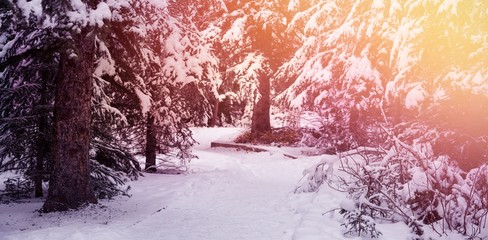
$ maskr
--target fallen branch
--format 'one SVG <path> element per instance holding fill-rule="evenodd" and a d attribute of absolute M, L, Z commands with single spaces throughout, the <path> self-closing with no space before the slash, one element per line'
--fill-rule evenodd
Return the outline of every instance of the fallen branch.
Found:
<path fill-rule="evenodd" d="M 211 148 L 215 148 L 219 147 L 226 148 L 234 148 L 238 150 L 241 150 L 249 152 L 273 152 L 270 150 L 253 146 L 239 144 L 231 143 L 211 142 Z M 282 153 L 284 156 L 292 159 L 297 159 L 298 157 L 289 154 L 283 153 Z"/>

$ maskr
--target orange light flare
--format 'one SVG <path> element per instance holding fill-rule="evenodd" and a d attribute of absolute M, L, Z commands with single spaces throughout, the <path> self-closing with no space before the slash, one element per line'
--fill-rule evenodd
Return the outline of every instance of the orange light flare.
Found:
<path fill-rule="evenodd" d="M 448 136 L 437 145 L 437 151 L 448 154 L 466 168 L 473 167 L 488 161 L 488 43 L 488 1 L 460 1 L 456 3 L 445 1 L 440 1 L 437 6 L 425 11 L 422 31 L 419 37 L 419 48 L 422 54 L 420 61 L 415 67 L 413 78 L 420 82 L 430 96 L 426 99 L 425 106 L 421 113 L 434 126 L 442 131 L 453 132 L 454 134 Z"/>

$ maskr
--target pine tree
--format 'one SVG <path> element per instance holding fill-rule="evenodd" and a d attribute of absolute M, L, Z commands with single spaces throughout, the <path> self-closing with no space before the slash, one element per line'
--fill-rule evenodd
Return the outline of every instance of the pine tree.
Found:
<path fill-rule="evenodd" d="M 367 145 L 374 135 L 374 123 L 381 119 L 379 112 L 384 86 L 391 75 L 387 66 L 388 60 L 387 50 L 391 44 L 390 36 L 394 30 L 388 21 L 388 4 L 382 6 L 378 1 L 355 1 L 351 2 L 337 1 L 318 1 L 312 4 L 307 4 L 297 1 L 289 7 L 295 15 L 287 30 L 302 44 L 290 60 L 281 66 L 276 76 L 277 82 L 283 89 L 276 98 L 279 103 L 297 110 L 314 111 L 320 113 L 323 119 L 323 129 L 324 135 L 334 136 L 324 138 L 324 146 L 337 150 L 345 150 L 356 145 Z"/>
<path fill-rule="evenodd" d="M 216 85 L 220 78 L 217 68 L 217 59 L 205 41 L 195 22 L 191 21 L 180 21 L 174 14 L 173 4 L 182 7 L 179 3 L 172 3 L 163 11 L 168 11 L 167 21 L 161 21 L 160 27 L 152 33 L 160 36 L 153 46 L 163 46 L 162 50 L 153 47 L 156 58 L 161 62 L 160 71 L 147 77 L 145 81 L 148 87 L 148 91 L 153 100 L 152 108 L 148 113 L 154 126 L 158 154 L 162 153 L 170 160 L 175 157 L 180 160 L 180 165 L 186 167 L 186 163 L 194 157 L 191 153 L 190 149 L 194 142 L 189 128 L 190 124 L 197 125 L 206 125 L 212 113 L 210 101 L 216 96 Z"/>
<path fill-rule="evenodd" d="M 215 83 L 219 77 L 216 68 L 216 59 L 208 48 L 205 43 L 194 23 L 190 21 L 186 22 L 172 16 L 175 12 L 183 14 L 170 7 L 175 3 L 160 2 L 158 5 L 150 1 L 129 1 L 129 6 L 120 9 L 114 13 L 121 21 L 110 23 L 110 31 L 104 31 L 99 40 L 101 50 L 97 75 L 109 83 L 112 93 L 118 96 L 111 99 L 122 99 L 123 101 L 115 100 L 114 105 L 124 106 L 120 112 L 130 117 L 126 120 L 130 123 L 127 131 L 136 132 L 138 136 L 139 148 L 138 152 L 143 153 L 146 157 L 146 170 L 156 170 L 156 158 L 159 153 L 169 157 L 174 155 L 184 163 L 193 157 L 190 153 L 190 148 L 193 144 L 189 124 L 205 125 L 211 114 L 211 107 L 208 99 L 214 97 Z"/>
<path fill-rule="evenodd" d="M 56 83 L 55 79 L 59 71 L 59 52 L 64 40 L 58 33 L 59 28 L 46 27 L 39 25 L 44 15 L 35 12 L 27 13 L 30 18 L 25 18 L 25 8 L 20 8 L 15 4 L 9 4 L 2 14 L 2 56 L 0 60 L 3 71 L 1 82 L 2 99 L 0 107 L 2 113 L 0 122 L 1 142 L 4 147 L 0 149 L 0 171 L 10 171 L 14 170 L 33 180 L 35 187 L 35 196 L 42 196 L 43 190 L 42 182 L 50 179 L 53 164 L 52 145 L 54 130 L 53 116 L 54 108 L 54 98 Z M 96 192 L 105 196 L 119 192 L 116 186 L 123 184 L 124 174 L 135 178 L 138 165 L 134 158 L 114 142 L 113 134 L 106 132 L 113 128 L 114 119 L 124 118 L 118 110 L 108 105 L 109 100 L 107 95 L 103 92 L 103 83 L 94 78 L 93 97 L 93 111 L 94 117 L 91 127 L 93 132 L 90 147 L 94 154 L 90 154 L 91 163 L 93 167 L 90 175 Z M 101 171 L 102 166 L 96 162 L 103 156 L 110 156 L 110 160 L 113 164 Z"/>
<path fill-rule="evenodd" d="M 56 80 L 54 123 L 55 130 L 53 148 L 53 171 L 50 181 L 48 196 L 42 210 L 46 212 L 76 209 L 87 203 L 97 203 L 90 181 L 89 159 L 90 139 L 92 77 L 95 58 L 95 35 L 93 26 L 78 26 L 74 29 L 63 29 L 62 25 L 67 23 L 67 11 L 72 10 L 71 2 L 67 1 L 43 3 L 46 13 L 59 19 L 60 29 L 56 29 L 60 35 L 66 37 L 60 40 L 62 44 L 59 53 L 59 68 Z M 94 8 L 98 3 L 94 1 L 86 2 L 84 8 Z"/>
<path fill-rule="evenodd" d="M 55 45 L 45 49 L 43 43 L 55 41 L 50 29 L 37 29 L 37 19 L 33 16 L 29 19 L 25 19 L 20 8 L 15 5 L 8 4 L 1 12 L 2 24 L 1 29 L 3 42 L 1 43 L 2 51 L 0 58 L 1 81 L 0 124 L 0 171 L 8 171 L 15 170 L 33 180 L 35 189 L 35 197 L 43 196 L 42 182 L 46 180 L 51 167 L 51 147 L 53 127 L 52 116 L 52 106 L 54 99 L 53 89 L 54 81 L 57 70 L 58 57 L 54 51 Z"/>
<path fill-rule="evenodd" d="M 226 2 L 227 12 L 213 25 L 214 30 L 208 31 L 212 37 L 214 46 L 220 59 L 220 69 L 223 81 L 219 88 L 220 99 L 226 108 L 227 113 L 224 114 L 228 121 L 238 123 L 236 119 L 245 124 L 250 123 L 252 131 L 260 134 L 270 131 L 270 121 L 269 110 L 271 103 L 271 92 L 273 88 L 271 81 L 275 71 L 287 55 L 285 38 L 283 33 L 286 26 L 285 12 L 281 3 L 277 1 L 268 2 L 262 1 L 242 1 L 238 2 Z"/>
<path fill-rule="evenodd" d="M 483 106 L 488 100 L 485 81 L 487 74 L 486 66 L 488 49 L 485 40 L 488 35 L 487 26 L 483 20 L 486 16 L 487 3 L 483 1 L 475 1 L 459 3 L 444 1 L 434 3 L 426 1 L 415 1 L 405 4 L 404 8 L 409 10 L 403 13 L 403 19 L 395 36 L 391 53 L 395 79 L 389 82 L 386 95 L 391 102 L 397 102 L 398 108 L 402 110 L 401 118 L 402 122 L 409 122 L 411 127 L 406 130 L 409 134 L 409 138 L 417 141 L 430 142 L 434 147 L 435 153 L 441 155 L 445 154 L 456 160 L 466 171 L 487 161 L 486 141 L 488 133 L 486 126 L 488 113 Z M 398 127 L 403 131 L 408 123 Z M 406 31 L 417 34 L 401 34 Z M 428 133 L 420 130 L 429 129 Z"/>
<path fill-rule="evenodd" d="M 55 91 L 65 74 L 61 71 L 67 67 L 61 63 L 69 63 L 60 59 L 65 50 L 72 48 L 74 54 L 68 55 L 75 59 L 82 36 L 75 35 L 84 33 L 94 45 L 82 48 L 94 53 L 92 70 L 91 104 L 89 131 L 91 136 L 88 156 L 91 169 L 88 173 L 91 178 L 91 187 L 98 197 L 110 197 L 122 191 L 115 186 L 124 184 L 126 177 L 136 178 L 139 165 L 132 155 L 152 145 L 154 150 L 151 155 L 162 153 L 169 157 L 174 156 L 184 162 L 192 158 L 190 149 L 194 141 L 191 137 L 189 125 L 204 125 L 211 114 L 210 99 L 215 97 L 215 85 L 219 76 L 216 70 L 217 62 L 193 22 L 181 22 L 168 14 L 167 3 L 133 0 L 106 4 L 78 6 L 85 9 L 74 9 L 70 1 L 62 1 L 50 4 L 45 1 L 43 12 L 33 12 L 27 20 L 24 11 L 13 4 L 1 15 L 7 24 L 2 24 L 2 81 L 2 91 L 9 93 L 2 96 L 2 120 L 0 129 L 3 133 L 1 140 L 6 146 L 0 150 L 2 170 L 7 171 L 17 169 L 36 179 L 37 191 L 42 193 L 42 181 L 50 178 L 54 189 L 58 180 L 53 173 L 53 157 L 49 143 L 54 139 L 54 95 L 60 91 Z M 41 26 L 42 20 L 52 12 L 59 13 L 52 24 Z M 154 140 L 148 140 L 143 132 L 152 128 Z M 53 200 L 45 207 L 46 211 L 59 207 Z M 63 10 L 89 14 L 65 16 Z M 63 21 L 73 25 L 71 29 L 64 28 Z M 54 170 L 57 175 L 61 168 L 59 162 Z M 63 108 L 56 108 L 56 116 L 65 114 L 59 112 Z M 103 23 L 103 18 L 112 18 L 113 21 Z M 146 129 L 147 119 L 154 119 L 149 122 L 151 127 Z M 29 131 L 25 131 L 26 122 L 31 126 Z M 106 14 L 110 6 L 112 17 Z M 36 164 L 35 159 L 40 159 L 42 164 Z M 56 103 L 67 102 L 59 99 Z M 56 140 L 56 146 L 62 144 Z M 14 121 L 23 118 L 22 122 Z"/>

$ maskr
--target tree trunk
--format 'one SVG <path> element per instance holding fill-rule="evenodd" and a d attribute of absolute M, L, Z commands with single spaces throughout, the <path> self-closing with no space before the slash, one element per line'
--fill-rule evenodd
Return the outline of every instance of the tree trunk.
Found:
<path fill-rule="evenodd" d="M 51 75 L 49 71 L 44 70 L 42 73 L 42 84 L 39 103 L 40 108 L 38 114 L 38 132 L 36 150 L 36 162 L 34 178 L 34 182 L 35 198 L 43 197 L 43 189 L 42 184 L 44 172 L 44 166 L 48 152 L 50 146 L 46 146 L 50 143 L 47 138 L 48 134 L 47 129 L 48 120 L 47 119 L 47 113 L 44 107 L 47 103 L 47 83 Z"/>
<path fill-rule="evenodd" d="M 62 211 L 78 208 L 88 203 L 97 203 L 90 181 L 89 156 L 91 113 L 91 102 L 92 78 L 95 50 L 94 35 L 90 28 L 86 28 L 79 33 L 71 33 L 72 39 L 67 42 L 60 54 L 60 62 L 55 94 L 53 156 L 54 167 L 49 186 L 48 197 L 43 207 L 43 212 Z"/>
<path fill-rule="evenodd" d="M 351 107 L 350 106 L 349 113 L 350 111 L 349 124 L 349 131 L 352 136 L 352 140 L 358 144 L 358 146 L 363 146 L 367 143 L 367 139 L 363 138 L 362 130 L 363 130 L 360 125 L 359 110 L 357 110 L 355 106 Z M 354 146 L 351 145 L 347 146 L 347 150 L 350 150 L 348 149 Z"/>
<path fill-rule="evenodd" d="M 271 105 L 270 96 L 270 77 L 272 70 L 267 68 L 264 68 L 260 70 L 258 78 L 258 88 L 259 96 L 258 100 L 255 104 L 253 110 L 251 132 L 259 137 L 262 134 L 271 131 L 270 118 L 270 103 Z M 268 60 L 267 64 L 273 65 L 273 59 L 275 55 L 273 49 L 274 48 L 273 43 L 275 40 L 273 37 L 273 29 L 265 24 L 259 22 L 250 22 L 256 25 L 255 36 L 255 48 L 263 54 Z"/>
<path fill-rule="evenodd" d="M 47 132 L 47 117 L 45 112 L 41 112 L 38 118 L 38 134 L 36 150 L 36 164 L 35 169 L 34 180 L 35 198 L 43 197 L 43 189 L 42 184 L 44 172 L 44 164 L 46 160 L 48 146 L 45 145 L 49 143 L 46 138 Z"/>
<path fill-rule="evenodd" d="M 260 72 L 258 91 L 260 96 L 255 104 L 253 110 L 251 133 L 259 135 L 271 131 L 270 118 L 270 80 L 266 73 Z"/>
<path fill-rule="evenodd" d="M 34 178 L 34 184 L 35 196 L 36 198 L 41 197 L 43 197 L 43 189 L 42 185 L 44 169 L 44 164 L 46 157 L 47 153 L 45 143 L 46 145 L 46 140 L 44 136 L 46 125 L 45 116 L 40 116 L 39 119 L 39 137 L 37 140 L 36 152 L 37 150 L 36 158 L 36 164 Z"/>
<path fill-rule="evenodd" d="M 146 126 L 146 153 L 145 151 L 146 159 L 145 170 L 148 171 L 155 172 L 156 170 L 156 165 L 157 143 L 157 135 L 156 128 L 154 120 L 154 117 L 149 114 L 148 114 Z"/>
<path fill-rule="evenodd" d="M 216 98 L 214 104 L 213 115 L 210 123 L 210 127 L 214 127 L 217 126 L 217 122 L 219 118 L 219 107 L 220 103 L 219 98 Z"/>

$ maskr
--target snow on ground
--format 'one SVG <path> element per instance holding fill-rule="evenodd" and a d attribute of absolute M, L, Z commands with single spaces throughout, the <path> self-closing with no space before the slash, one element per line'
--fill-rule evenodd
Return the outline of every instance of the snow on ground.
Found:
<path fill-rule="evenodd" d="M 285 157 L 278 152 L 249 153 L 222 148 L 212 149 L 209 144 L 213 140 L 227 141 L 243 130 L 236 128 L 208 128 L 206 129 L 194 129 L 194 137 L 201 143 L 195 147 L 194 152 L 199 158 L 192 161 L 190 174 L 173 175 L 147 174 L 138 181 L 130 182 L 132 198 L 118 197 L 113 200 L 103 200 L 97 205 L 90 206 L 80 211 L 42 214 L 36 211 L 42 206 L 43 199 L 20 203 L 0 204 L 0 240 L 16 240 L 47 239 L 51 240 L 80 239 L 112 239 L 123 240 L 128 239 L 200 240 L 204 239 L 213 240 L 273 240 L 290 239 L 301 240 L 324 239 L 352 239 L 343 237 L 340 224 L 341 216 L 333 211 L 326 213 L 337 207 L 343 198 L 341 194 L 324 187 L 319 193 L 294 194 L 293 190 L 302 176 L 302 171 L 317 162 L 321 157 L 303 157 L 295 160 Z M 382 239 L 407 239 L 407 228 L 402 224 L 379 226 L 383 233 Z"/>

